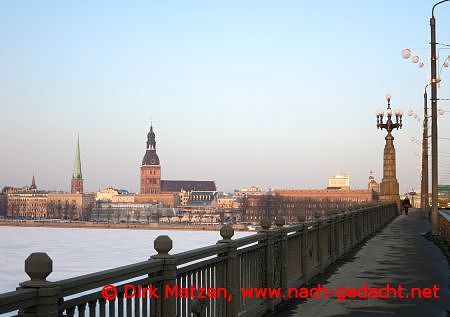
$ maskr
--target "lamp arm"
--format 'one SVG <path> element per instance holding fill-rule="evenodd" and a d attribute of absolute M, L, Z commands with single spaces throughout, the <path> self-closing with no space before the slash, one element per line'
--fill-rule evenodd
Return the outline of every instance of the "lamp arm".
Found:
<path fill-rule="evenodd" d="M 433 4 L 432 11 L 432 18 L 434 18 L 434 13 L 435 7 L 445 2 L 446 2 L 450 1 L 450 0 L 443 0 L 441 1 L 440 1 L 434 5 Z"/>

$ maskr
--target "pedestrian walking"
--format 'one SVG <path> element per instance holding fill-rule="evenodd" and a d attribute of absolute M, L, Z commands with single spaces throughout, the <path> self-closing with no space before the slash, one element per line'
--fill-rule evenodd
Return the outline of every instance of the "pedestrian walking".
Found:
<path fill-rule="evenodd" d="M 405 213 L 405 215 L 408 215 L 408 209 L 412 207 L 412 205 L 411 204 L 408 196 L 406 196 L 403 201 L 402 203 Z"/>

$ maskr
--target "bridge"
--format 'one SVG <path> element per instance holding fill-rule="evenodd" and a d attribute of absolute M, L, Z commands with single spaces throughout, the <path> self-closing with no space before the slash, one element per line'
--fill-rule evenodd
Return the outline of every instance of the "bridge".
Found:
<path fill-rule="evenodd" d="M 44 253 L 32 253 L 25 262 L 25 271 L 31 279 L 20 284 L 16 291 L 0 294 L 0 314 L 8 313 L 19 316 L 249 316 L 381 316 L 389 315 L 408 316 L 446 316 L 450 308 L 449 269 L 447 259 L 438 247 L 423 235 L 429 231 L 429 222 L 420 210 L 414 210 L 407 216 L 399 214 L 395 202 L 334 211 L 325 217 L 286 226 L 283 218 L 261 220 L 261 230 L 253 235 L 233 240 L 234 230 L 230 225 L 224 225 L 220 231 L 221 239 L 214 245 L 171 255 L 172 241 L 169 236 L 159 236 L 153 243 L 157 253 L 146 261 L 90 274 L 58 281 L 47 281 L 52 272 L 52 260 Z M 356 298 L 349 288 L 359 289 L 365 285 L 371 288 L 382 288 L 388 284 L 395 288 L 401 284 L 406 295 L 413 288 L 420 289 L 414 298 L 391 298 L 372 298 Z M 450 216 L 441 210 L 439 217 L 439 228 L 442 244 L 447 247 L 450 236 Z M 335 296 L 316 298 L 301 298 L 301 290 L 317 289 L 319 285 Z M 250 296 L 248 292 L 257 288 L 279 291 L 275 296 Z M 183 294 L 182 290 L 195 288 L 197 292 L 195 296 Z M 134 290 L 143 290 L 149 296 L 131 296 Z M 200 295 L 199 288 L 211 291 L 203 299 Z M 149 285 L 156 293 L 148 292 Z M 105 290 L 104 285 L 115 285 Z M 432 298 L 437 291 L 439 298 Z M 164 296 L 167 289 L 170 296 Z"/>

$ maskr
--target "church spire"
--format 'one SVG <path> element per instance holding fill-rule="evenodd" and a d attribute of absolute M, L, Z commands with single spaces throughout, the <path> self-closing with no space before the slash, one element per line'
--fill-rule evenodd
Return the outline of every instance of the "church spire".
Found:
<path fill-rule="evenodd" d="M 77 134 L 77 141 L 75 157 L 74 166 L 72 175 L 71 186 L 71 193 L 74 194 L 82 194 L 83 192 L 83 182 L 81 168 L 80 150 L 79 141 L 79 137 Z"/>
<path fill-rule="evenodd" d="M 77 142 L 75 158 L 73 171 L 72 178 L 75 179 L 82 179 L 81 163 L 80 156 L 80 155 L 79 136 L 77 136 Z"/>
<path fill-rule="evenodd" d="M 30 188 L 33 189 L 37 189 L 35 182 L 35 177 L 33 173 L 32 179 L 32 183 Z"/>

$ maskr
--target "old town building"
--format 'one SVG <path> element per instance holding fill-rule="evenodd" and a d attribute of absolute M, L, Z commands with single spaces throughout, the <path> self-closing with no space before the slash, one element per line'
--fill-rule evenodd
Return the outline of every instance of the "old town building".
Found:
<path fill-rule="evenodd" d="M 134 194 L 132 194 L 126 190 L 120 189 L 116 189 L 112 187 L 109 187 L 104 189 L 97 192 L 96 193 L 95 200 L 101 202 L 125 202 L 130 203 L 134 202 Z"/>
<path fill-rule="evenodd" d="M 70 219 L 89 219 L 93 207 L 95 202 L 95 195 L 83 193 L 83 182 L 81 170 L 81 166 L 79 140 L 77 140 L 75 159 L 71 182 L 71 192 L 49 191 L 38 190 L 36 184 L 34 175 L 33 174 L 31 185 L 18 188 L 6 186 L 2 192 L 4 202 L 1 202 L 6 208 L 5 216 L 12 218 L 21 218 L 32 219 L 47 218 Z"/>
<path fill-rule="evenodd" d="M 35 192 L 24 192 L 12 193 L 7 195 L 7 216 L 13 218 L 29 218 L 36 219 L 43 218 L 47 217 L 47 192 L 33 191 Z"/>
<path fill-rule="evenodd" d="M 88 220 L 91 218 L 92 210 L 95 205 L 95 194 L 79 193 L 55 192 L 49 192 L 47 196 L 48 200 L 47 210 L 49 218 L 63 219 L 82 220 Z"/>
<path fill-rule="evenodd" d="M 348 174 L 338 174 L 334 176 L 329 178 L 328 179 L 328 184 L 327 188 L 330 189 L 350 189 L 350 179 Z"/>
<path fill-rule="evenodd" d="M 287 189 L 279 189 L 274 191 L 276 196 L 292 198 L 322 199 L 335 200 L 346 201 L 356 203 L 361 203 L 372 202 L 374 198 L 373 192 L 369 190 L 357 189 L 295 189 L 291 190 Z"/>
<path fill-rule="evenodd" d="M 378 197 L 378 193 L 372 189 L 350 189 L 348 179 L 348 177 L 339 177 L 337 181 L 328 182 L 327 189 L 278 189 L 263 195 L 248 195 L 241 200 L 241 211 L 243 221 L 252 222 L 257 222 L 266 217 L 272 219 L 278 216 L 285 218 L 289 222 L 296 222 L 298 217 L 302 216 L 307 219 L 314 217 L 314 213 L 318 212 L 324 215 L 331 210 L 340 209 L 345 209 L 356 205 L 367 204 L 371 204 L 377 201 Z M 369 176 L 369 183 L 374 181 L 373 175 L 371 179 Z"/>
<path fill-rule="evenodd" d="M 48 192 L 39 190 L 37 188 L 34 175 L 33 174 L 31 185 L 18 188 L 8 186 L 3 188 L 2 192 L 3 198 L 2 204 L 4 209 L 4 215 L 11 218 L 30 218 L 35 219 L 47 217 L 47 196 Z"/>
<path fill-rule="evenodd" d="M 6 194 L 0 193 L 0 217 L 5 217 L 7 212 L 7 198 Z"/>

